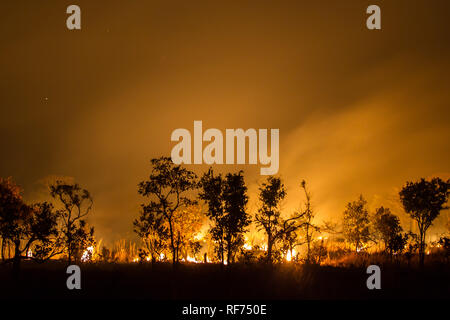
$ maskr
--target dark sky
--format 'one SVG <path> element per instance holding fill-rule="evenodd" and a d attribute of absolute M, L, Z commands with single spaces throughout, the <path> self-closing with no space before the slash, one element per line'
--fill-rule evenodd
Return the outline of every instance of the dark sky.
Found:
<path fill-rule="evenodd" d="M 436 176 L 449 178 L 450 52 L 450 1 L 243 1 L 57 1 L 5 0 L 0 2 L 0 147 L 0 177 L 12 176 L 25 190 L 25 195 L 30 201 L 48 199 L 45 183 L 57 177 L 68 177 L 90 190 L 94 198 L 94 209 L 91 219 L 97 230 L 97 237 L 108 241 L 132 237 L 132 220 L 138 215 L 140 199 L 136 186 L 149 172 L 151 158 L 171 154 L 170 133 L 177 128 L 193 129 L 193 120 L 202 120 L 204 128 L 280 128 L 280 174 L 289 189 L 284 211 L 288 214 L 301 203 L 299 183 L 304 177 L 309 182 L 319 219 L 339 219 L 346 203 L 363 193 L 372 208 L 378 205 L 390 206 L 396 214 L 402 215 L 397 199 L 398 191 L 407 180 Z M 254 213 L 257 184 L 262 181 L 258 166 L 222 166 L 217 170 L 245 169 L 251 197 L 249 208 Z M 66 6 L 77 3 L 82 9 L 82 30 L 69 32 L 66 27 Z M 365 27 L 366 9 L 371 3 L 381 6 L 382 30 L 370 31 Z M 446 211 L 438 224 L 449 218 Z M 205 168 L 191 167 L 199 173 Z"/>

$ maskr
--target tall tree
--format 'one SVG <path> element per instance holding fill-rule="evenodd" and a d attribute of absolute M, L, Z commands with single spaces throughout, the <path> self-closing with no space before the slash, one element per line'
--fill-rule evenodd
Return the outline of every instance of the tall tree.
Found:
<path fill-rule="evenodd" d="M 93 203 L 92 197 L 87 190 L 82 188 L 77 184 L 68 183 L 59 180 L 50 185 L 50 195 L 62 206 L 59 211 L 62 221 L 61 230 L 64 237 L 65 251 L 67 255 L 68 264 L 78 260 L 83 252 L 88 247 L 94 244 L 94 227 L 89 228 L 85 219 L 91 210 Z"/>
<path fill-rule="evenodd" d="M 349 202 L 346 207 L 343 218 L 343 231 L 344 235 L 348 242 L 354 244 L 356 253 L 357 252 L 364 247 L 362 246 L 370 240 L 369 219 L 369 215 L 368 211 L 366 207 L 367 203 L 361 194 L 357 201 Z"/>
<path fill-rule="evenodd" d="M 280 216 L 281 212 L 280 203 L 286 196 L 286 192 L 285 187 L 280 178 L 269 176 L 266 181 L 259 187 L 259 198 L 261 205 L 255 217 L 257 224 L 265 231 L 267 238 L 267 261 L 272 264 L 272 252 L 274 244 L 283 233 L 282 226 L 282 219 Z"/>
<path fill-rule="evenodd" d="M 222 264 L 225 262 L 225 252 L 227 257 L 227 263 L 232 263 L 237 251 L 244 243 L 243 235 L 251 221 L 246 209 L 248 201 L 247 190 L 242 171 L 233 174 L 229 173 L 224 177 L 221 175 L 215 175 L 211 167 L 202 177 L 199 184 L 201 190 L 199 197 L 208 204 L 207 216 L 212 220 L 213 224 L 210 230 L 211 236 L 216 244 L 216 252 Z"/>
<path fill-rule="evenodd" d="M 443 209 L 449 209 L 445 204 L 447 203 L 449 194 L 450 179 L 445 181 L 439 178 L 434 178 L 429 181 L 422 178 L 419 182 L 407 182 L 400 192 L 399 196 L 405 211 L 417 222 L 419 233 L 419 260 L 422 267 L 424 263 L 426 232 Z"/>
<path fill-rule="evenodd" d="M 225 178 L 223 193 L 224 209 L 225 213 L 224 222 L 224 242 L 227 253 L 227 262 L 230 263 L 234 262 L 235 253 L 244 245 L 244 235 L 246 228 L 251 222 L 250 215 L 246 212 L 246 208 L 248 201 L 247 190 L 242 170 L 237 173 L 228 173 Z"/>
<path fill-rule="evenodd" d="M 303 243 L 307 245 L 307 252 L 306 263 L 311 263 L 311 245 L 313 241 L 313 235 L 317 232 L 321 232 L 319 226 L 315 225 L 313 222 L 315 215 L 311 203 L 311 193 L 307 190 L 306 181 L 302 180 L 301 184 L 301 188 L 303 189 L 305 196 L 305 208 L 302 212 L 298 213 L 298 223 L 299 227 L 303 232 L 305 241 Z"/>
<path fill-rule="evenodd" d="M 152 170 L 148 180 L 139 183 L 138 191 L 142 196 L 150 198 L 150 202 L 142 207 L 144 212 L 151 212 L 158 216 L 162 216 L 164 220 L 168 222 L 170 241 L 170 246 L 172 253 L 172 261 L 174 266 L 177 261 L 176 243 L 174 225 L 174 214 L 177 209 L 191 205 L 196 203 L 184 195 L 189 191 L 197 188 L 195 173 L 173 163 L 170 157 L 159 157 L 151 160 Z"/>
<path fill-rule="evenodd" d="M 223 194 L 225 183 L 221 174 L 215 176 L 211 167 L 201 178 L 199 182 L 199 186 L 201 190 L 199 194 L 199 198 L 205 201 L 208 206 L 208 209 L 206 214 L 212 222 L 212 225 L 210 229 L 210 235 L 215 244 L 215 251 L 219 260 L 223 265 L 224 261 L 224 255 L 225 215 Z"/>
<path fill-rule="evenodd" d="M 273 261 L 273 250 L 279 240 L 283 240 L 285 248 L 292 252 L 293 247 L 296 245 L 297 231 L 302 226 L 300 219 L 306 213 L 304 212 L 300 213 L 296 212 L 287 219 L 283 219 L 281 216 L 281 203 L 286 195 L 285 187 L 280 178 L 271 176 L 259 187 L 259 199 L 261 205 L 255 217 L 256 224 L 258 225 L 260 230 L 264 230 L 267 237 L 267 262 L 271 264 Z"/>
<path fill-rule="evenodd" d="M 31 205 L 27 205 L 23 202 L 20 188 L 10 179 L 0 179 L 0 233 L 3 239 L 9 242 L 14 248 L 14 257 L 5 262 L 13 262 L 13 274 L 17 278 L 20 268 L 20 264 L 23 259 L 31 259 L 42 262 L 61 252 L 57 226 L 58 216 L 51 204 L 45 202 Z"/>

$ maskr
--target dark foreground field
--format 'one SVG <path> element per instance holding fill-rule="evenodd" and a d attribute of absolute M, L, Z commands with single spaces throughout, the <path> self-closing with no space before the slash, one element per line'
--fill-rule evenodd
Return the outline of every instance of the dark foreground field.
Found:
<path fill-rule="evenodd" d="M 18 283 L 12 280 L 10 266 L 0 266 L 0 298 L 42 298 L 72 299 L 77 298 L 101 299 L 116 298 L 140 298 L 162 300 L 204 299 L 208 300 L 239 299 L 361 299 L 384 298 L 395 299 L 428 298 L 450 299 L 450 273 L 447 265 L 426 266 L 424 270 L 398 266 L 382 266 L 381 280 L 382 290 L 368 290 L 366 286 L 367 273 L 364 268 L 342 268 L 322 266 L 281 265 L 272 268 L 262 265 L 237 265 L 223 269 L 219 265 L 209 264 L 181 264 L 175 272 L 169 264 L 142 265 L 136 264 L 81 264 L 82 276 L 82 289 L 69 291 L 66 287 L 66 265 L 57 261 L 41 265 L 30 262 L 23 264 Z"/>

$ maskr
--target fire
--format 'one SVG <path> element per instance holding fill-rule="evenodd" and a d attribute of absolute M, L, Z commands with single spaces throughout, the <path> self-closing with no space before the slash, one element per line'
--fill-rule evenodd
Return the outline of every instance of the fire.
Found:
<path fill-rule="evenodd" d="M 88 262 L 91 258 L 93 254 L 94 249 L 93 246 L 91 246 L 87 248 L 83 253 L 81 259 L 82 262 Z"/>
<path fill-rule="evenodd" d="M 296 253 L 295 249 L 293 249 L 292 252 L 289 250 L 286 255 L 286 259 L 288 262 L 292 261 L 292 258 L 295 257 Z"/>
<path fill-rule="evenodd" d="M 187 262 L 196 263 L 201 263 L 201 261 L 194 259 L 196 258 L 191 257 L 188 255 L 186 259 Z"/>
<path fill-rule="evenodd" d="M 244 247 L 245 250 L 252 250 L 252 246 L 250 244 L 246 243 L 245 243 L 243 247 Z"/>
<path fill-rule="evenodd" d="M 30 248 L 27 252 L 27 257 L 31 258 L 32 257 L 33 257 L 31 249 Z"/>
<path fill-rule="evenodd" d="M 203 240 L 204 239 L 204 235 L 200 232 L 194 235 L 194 240 L 199 241 Z"/>

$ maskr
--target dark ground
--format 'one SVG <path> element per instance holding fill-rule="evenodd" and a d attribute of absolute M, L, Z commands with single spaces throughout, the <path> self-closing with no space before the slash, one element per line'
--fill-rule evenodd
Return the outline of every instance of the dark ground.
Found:
<path fill-rule="evenodd" d="M 271 268 L 264 265 L 236 265 L 223 269 L 219 265 L 209 264 L 181 264 L 175 272 L 170 264 L 160 263 L 154 265 L 148 264 L 81 264 L 82 290 L 68 290 L 66 286 L 66 264 L 61 262 L 49 262 L 45 264 L 37 264 L 33 262 L 25 262 L 22 266 L 19 282 L 13 282 L 10 266 L 0 266 L 0 299 L 47 298 L 65 299 L 66 298 L 111 299 L 133 298 L 159 300 L 232 300 L 327 299 L 413 299 L 419 298 L 432 299 L 450 299 L 450 272 L 447 265 L 426 266 L 424 270 L 398 266 L 381 266 L 381 290 L 367 290 L 366 283 L 367 276 L 365 268 L 344 268 L 321 266 L 282 265 Z"/>

